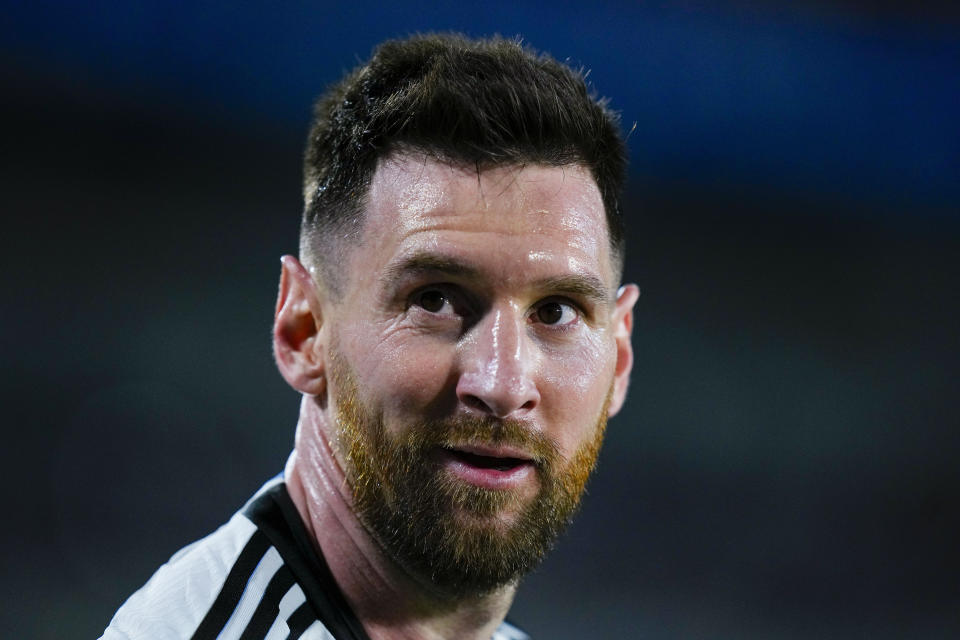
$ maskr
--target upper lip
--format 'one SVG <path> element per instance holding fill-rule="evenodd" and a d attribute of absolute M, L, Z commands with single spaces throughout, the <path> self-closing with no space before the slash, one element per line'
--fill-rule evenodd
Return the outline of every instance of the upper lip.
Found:
<path fill-rule="evenodd" d="M 457 444 L 444 447 L 450 450 L 481 456 L 494 458 L 517 459 L 524 461 L 533 461 L 533 456 L 521 449 L 508 446 L 474 444 Z"/>

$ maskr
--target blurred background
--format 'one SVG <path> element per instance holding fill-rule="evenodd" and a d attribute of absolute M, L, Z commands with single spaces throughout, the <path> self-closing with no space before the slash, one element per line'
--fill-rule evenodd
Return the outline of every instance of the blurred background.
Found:
<path fill-rule="evenodd" d="M 634 377 L 628 407 L 614 422 L 581 515 L 547 563 L 522 586 L 511 617 L 538 638 L 955 638 L 960 631 L 960 423 L 958 419 L 960 178 L 960 10 L 948 3 L 719 2 L 704 10 L 693 5 L 491 1 L 479 8 L 448 4 L 167 2 L 6 2 L 0 23 L 2 267 L 3 506 L 0 632 L 5 638 L 96 638 L 123 600 L 178 548 L 216 528 L 283 464 L 291 445 L 299 401 L 274 370 L 269 337 L 281 253 L 296 252 L 300 197 L 300 159 L 313 97 L 387 38 L 430 29 L 514 36 L 585 69 L 597 89 L 621 112 L 632 156 L 627 276 L 643 289 L 636 316 Z"/>

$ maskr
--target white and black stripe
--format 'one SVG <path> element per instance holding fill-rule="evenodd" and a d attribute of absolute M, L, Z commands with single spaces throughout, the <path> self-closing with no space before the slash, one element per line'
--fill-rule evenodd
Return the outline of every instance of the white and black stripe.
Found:
<path fill-rule="evenodd" d="M 261 531 L 255 531 L 231 568 L 216 599 L 192 636 L 193 640 L 216 639 L 229 620 L 233 618 L 253 573 L 259 567 L 267 550 L 272 550 L 269 541 Z M 280 563 L 278 554 L 275 560 Z"/>
<path fill-rule="evenodd" d="M 280 477 L 266 484 L 243 509 L 215 533 L 180 551 L 119 609 L 100 640 L 330 640 L 370 640 L 344 598 L 323 558 L 315 550 Z M 525 634 L 506 622 L 499 627 L 491 640 L 529 640 Z"/>

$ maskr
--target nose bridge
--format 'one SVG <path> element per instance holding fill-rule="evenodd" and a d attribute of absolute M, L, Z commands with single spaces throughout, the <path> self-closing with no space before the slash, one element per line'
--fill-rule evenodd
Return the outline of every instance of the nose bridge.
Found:
<path fill-rule="evenodd" d="M 502 309 L 495 309 L 491 315 L 490 329 L 486 331 L 481 331 L 478 340 L 483 344 L 479 345 L 481 352 L 485 351 L 481 358 L 486 360 L 491 380 L 506 378 L 517 375 L 523 363 L 522 354 L 522 341 L 519 328 L 507 312 Z"/>
<path fill-rule="evenodd" d="M 470 407 L 494 414 L 499 417 L 505 417 L 518 411 L 531 409 L 540 400 L 533 375 L 536 364 L 526 333 L 523 317 L 508 305 L 492 309 L 474 326 L 462 354 L 462 369 L 457 389 L 458 396 Z"/>

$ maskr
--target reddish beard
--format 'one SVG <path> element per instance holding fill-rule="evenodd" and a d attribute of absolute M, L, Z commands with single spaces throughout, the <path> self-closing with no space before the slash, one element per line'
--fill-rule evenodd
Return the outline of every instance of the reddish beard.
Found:
<path fill-rule="evenodd" d="M 469 416 L 425 422 L 407 427 L 401 437 L 388 435 L 382 416 L 366 409 L 360 399 L 354 375 L 342 357 L 332 357 L 331 376 L 336 394 L 338 445 L 347 465 L 346 472 L 359 518 L 379 544 L 401 567 L 445 596 L 458 597 L 483 594 L 515 581 L 536 567 L 575 514 L 602 443 L 610 394 L 602 406 L 590 439 L 581 444 L 569 461 L 564 460 L 551 440 L 522 421 Z M 513 489 L 495 490 L 468 484 L 446 473 L 434 455 L 440 449 L 468 445 L 508 446 L 531 456 L 539 486 L 535 497 L 523 496 Z"/>

